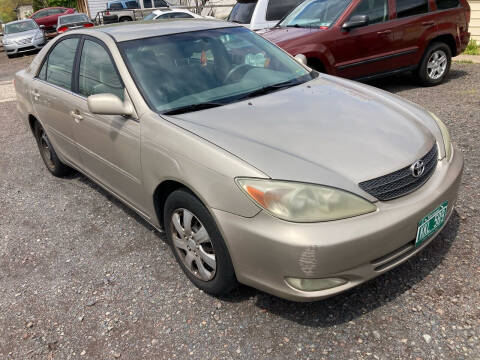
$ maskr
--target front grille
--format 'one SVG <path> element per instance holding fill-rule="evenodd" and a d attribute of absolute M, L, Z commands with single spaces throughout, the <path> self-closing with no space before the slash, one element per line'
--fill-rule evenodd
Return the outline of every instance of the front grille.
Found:
<path fill-rule="evenodd" d="M 394 199 L 407 194 L 415 190 L 424 184 L 434 172 L 437 164 L 437 147 L 435 143 L 432 148 L 425 156 L 420 159 L 424 162 L 425 168 L 424 173 L 418 177 L 414 177 L 411 172 L 410 165 L 392 173 L 370 180 L 359 183 L 360 188 L 376 198 L 383 201 Z"/>
<path fill-rule="evenodd" d="M 16 43 L 20 45 L 28 44 L 32 43 L 32 41 L 33 37 L 28 37 L 30 38 L 25 38 L 18 40 L 16 40 Z"/>

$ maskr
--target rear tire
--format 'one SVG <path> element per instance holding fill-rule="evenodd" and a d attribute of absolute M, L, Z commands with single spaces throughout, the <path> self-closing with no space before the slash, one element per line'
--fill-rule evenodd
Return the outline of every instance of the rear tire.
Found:
<path fill-rule="evenodd" d="M 226 245 L 220 232 L 217 227 L 213 218 L 199 199 L 186 189 L 180 189 L 171 193 L 167 199 L 164 208 L 164 226 L 169 244 L 178 263 L 191 282 L 205 292 L 215 296 L 225 295 L 238 285 L 233 266 Z"/>
<path fill-rule="evenodd" d="M 433 42 L 426 50 L 419 66 L 415 73 L 415 75 L 420 84 L 424 86 L 432 86 L 437 85 L 444 81 L 450 69 L 451 63 L 451 56 L 452 58 L 450 47 L 446 44 L 442 42 Z"/>
<path fill-rule="evenodd" d="M 123 17 L 121 18 L 120 18 L 119 22 L 128 22 L 133 20 L 127 17 Z"/>
<path fill-rule="evenodd" d="M 71 173 L 72 169 L 60 161 L 46 133 L 41 125 L 37 121 L 34 126 L 34 134 L 39 150 L 41 157 L 50 173 L 57 177 L 61 177 Z"/>

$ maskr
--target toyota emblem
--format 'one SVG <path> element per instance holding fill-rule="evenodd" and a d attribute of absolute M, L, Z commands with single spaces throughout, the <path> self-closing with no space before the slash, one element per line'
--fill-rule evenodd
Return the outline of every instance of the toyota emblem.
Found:
<path fill-rule="evenodd" d="M 410 169 L 412 174 L 412 176 L 416 178 L 422 176 L 425 170 L 425 165 L 423 161 L 421 160 L 419 160 L 417 161 L 411 165 Z"/>

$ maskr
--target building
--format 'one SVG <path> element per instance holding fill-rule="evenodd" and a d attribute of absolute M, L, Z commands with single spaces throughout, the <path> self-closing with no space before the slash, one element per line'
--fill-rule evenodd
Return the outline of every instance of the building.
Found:
<path fill-rule="evenodd" d="M 31 4 L 29 5 L 19 5 L 15 8 L 14 12 L 15 10 L 17 17 L 18 20 L 22 20 L 28 18 L 33 12 L 33 8 Z"/>
<path fill-rule="evenodd" d="M 471 17 L 469 26 L 469 30 L 473 39 L 475 39 L 480 45 L 480 0 L 468 0 L 471 10 Z"/>

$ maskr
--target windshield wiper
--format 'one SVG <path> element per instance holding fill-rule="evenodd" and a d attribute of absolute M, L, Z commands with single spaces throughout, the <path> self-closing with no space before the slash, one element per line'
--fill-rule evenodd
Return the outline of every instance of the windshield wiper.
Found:
<path fill-rule="evenodd" d="M 162 113 L 162 114 L 167 115 L 173 115 L 202 110 L 221 106 L 226 105 L 226 103 L 216 102 L 204 102 L 202 103 L 192 104 L 172 109 Z"/>
<path fill-rule="evenodd" d="M 240 97 L 236 98 L 236 102 L 237 101 L 243 100 L 270 93 L 280 90 L 298 85 L 305 82 L 297 79 L 293 79 L 295 80 L 291 80 L 284 82 L 283 82 L 276 84 L 271 85 L 252 91 L 240 96 Z"/>

